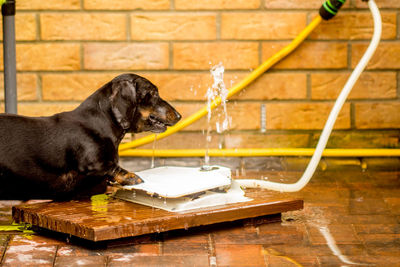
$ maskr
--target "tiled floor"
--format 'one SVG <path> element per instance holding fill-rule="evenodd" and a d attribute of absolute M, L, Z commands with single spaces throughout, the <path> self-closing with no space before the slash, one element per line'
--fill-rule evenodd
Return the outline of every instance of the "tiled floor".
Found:
<path fill-rule="evenodd" d="M 280 266 L 400 266 L 400 172 L 337 171 L 317 173 L 308 186 L 299 193 L 291 194 L 304 199 L 305 207 L 302 211 L 284 213 L 282 217 L 283 221 L 255 226 L 237 222 L 157 234 L 135 238 L 111 241 L 94 246 L 90 243 L 83 243 L 73 239 L 68 243 L 65 236 L 51 234 L 39 235 L 32 235 L 20 233 L 15 234 L 0 232 L 0 258 L 2 266 Z M 302 173 L 248 172 L 245 177 L 266 177 L 270 180 L 294 182 Z M 0 201 L 0 225 L 10 224 L 10 207 L 17 202 Z"/>

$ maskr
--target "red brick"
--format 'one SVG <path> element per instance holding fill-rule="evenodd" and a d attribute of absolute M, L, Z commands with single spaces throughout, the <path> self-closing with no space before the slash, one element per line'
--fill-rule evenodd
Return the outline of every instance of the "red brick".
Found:
<path fill-rule="evenodd" d="M 194 13 L 170 13 L 166 14 L 162 13 L 136 13 L 131 16 L 131 38 L 134 40 L 211 40 L 216 39 L 216 14 L 200 13 L 202 14 Z"/>
<path fill-rule="evenodd" d="M 277 69 L 317 69 L 321 68 L 326 69 L 338 69 L 347 67 L 347 44 L 338 42 L 304 42 L 291 54 L 284 58 L 281 62 L 273 67 Z M 288 44 L 287 42 L 265 42 L 262 46 L 262 50 L 263 60 L 266 60 Z"/>
<path fill-rule="evenodd" d="M 36 19 L 34 14 L 20 13 L 17 12 L 15 16 L 15 37 L 17 41 L 35 40 L 36 38 Z M 2 20 L 0 20 L 0 40 L 3 40 L 3 36 L 2 29 L 3 29 Z"/>
<path fill-rule="evenodd" d="M 122 266 L 183 266 L 200 266 L 198 267 L 208 266 L 208 256 L 204 255 L 193 255 L 189 256 L 185 255 L 174 255 L 152 256 L 136 256 L 128 254 L 121 257 L 110 257 L 109 261 L 107 265 L 111 267 Z"/>
<path fill-rule="evenodd" d="M 240 92 L 230 98 L 233 100 L 260 100 L 283 99 L 302 99 L 306 97 L 306 75 L 299 73 L 265 73 Z M 184 73 L 175 72 L 171 73 L 146 73 L 140 74 L 152 81 L 159 89 L 161 96 L 167 100 L 199 100 L 206 101 L 206 93 L 208 88 L 212 85 L 213 81 L 212 76 L 208 73 Z M 224 82 L 227 89 L 231 88 L 236 84 L 242 81 L 249 73 L 231 72 L 224 73 Z"/>
<path fill-rule="evenodd" d="M 306 13 L 280 12 L 273 13 L 269 12 L 258 13 L 253 12 L 251 13 L 223 13 L 221 19 L 221 38 L 226 39 L 271 40 L 291 39 L 297 36 L 298 33 L 305 27 L 306 21 Z"/>
<path fill-rule="evenodd" d="M 17 97 L 18 101 L 22 101 L 37 100 L 38 93 L 37 92 L 37 78 L 36 74 L 18 73 L 17 76 Z M 0 101 L 4 100 L 4 82 L 3 75 L 0 75 Z"/>
<path fill-rule="evenodd" d="M 170 8 L 170 0 L 137 0 L 133 1 L 129 0 L 121 0 L 117 1 L 109 0 L 84 0 L 84 5 L 83 3 L 85 9 L 100 10 L 135 10 L 139 9 L 148 10 L 166 10 Z"/>
<path fill-rule="evenodd" d="M 355 109 L 356 119 L 355 124 L 358 129 L 369 129 L 396 128 L 400 128 L 400 102 L 383 102 L 381 103 L 377 102 L 372 103 L 355 103 Z"/>
<path fill-rule="evenodd" d="M 53 115 L 53 114 L 72 110 L 78 106 L 78 104 L 67 104 L 47 103 L 24 103 L 18 105 L 18 112 L 20 115 L 33 116 L 48 116 Z"/>
<path fill-rule="evenodd" d="M 76 13 L 46 13 L 40 15 L 41 38 L 44 40 L 124 40 L 126 37 L 126 16 L 122 14 L 92 13 L 86 13 L 82 14 Z"/>
<path fill-rule="evenodd" d="M 261 134 L 243 134 L 230 134 L 225 137 L 225 142 L 226 148 L 276 148 L 289 147 L 293 148 L 297 147 L 302 148 L 308 146 L 308 134 L 267 134 L 269 135 Z"/>
<path fill-rule="evenodd" d="M 53 266 L 53 262 L 56 254 L 57 246 L 52 242 L 47 242 L 40 238 L 39 237 L 39 241 L 36 241 L 36 236 L 34 240 L 30 240 L 25 237 L 21 237 L 23 238 L 17 236 L 17 241 L 11 240 L 8 246 L 1 266 Z"/>
<path fill-rule="evenodd" d="M 319 9 L 321 6 L 323 2 L 319 0 L 311 0 L 299 2 L 298 0 L 267 0 L 269 1 L 265 1 L 265 7 L 271 9 Z M 351 1 L 347 1 L 344 5 L 343 8 L 349 7 L 349 2 Z"/>
<path fill-rule="evenodd" d="M 400 68 L 400 42 L 388 42 L 390 43 L 381 42 L 375 52 L 373 56 L 367 66 L 367 69 L 396 69 Z M 368 43 L 357 43 L 352 45 L 352 57 L 351 61 L 353 69 L 356 66 L 368 47 Z"/>
<path fill-rule="evenodd" d="M 351 92 L 348 98 L 351 99 L 358 99 L 395 98 L 397 94 L 396 72 L 363 72 Z M 342 73 L 344 72 L 337 73 L 332 72 L 328 73 L 311 73 L 311 81 L 312 99 L 336 99 L 341 91 L 350 75 L 350 73 Z"/>
<path fill-rule="evenodd" d="M 55 267 L 68 266 L 85 266 L 89 267 L 104 266 L 106 265 L 107 259 L 103 256 L 83 256 L 85 257 L 79 256 L 76 256 L 72 257 L 57 257 L 54 264 Z"/>
<path fill-rule="evenodd" d="M 284 99 L 302 99 L 306 98 L 306 79 L 306 75 L 302 73 L 269 73 L 267 72 L 258 78 L 242 91 L 236 95 L 233 96 L 232 99 L 247 100 L 261 100 Z M 240 82 L 246 75 L 235 75 L 232 80 L 236 81 L 235 84 Z"/>
<path fill-rule="evenodd" d="M 227 69 L 246 69 L 258 67 L 258 44 L 251 42 L 223 42 L 221 43 L 175 43 L 173 46 L 173 65 L 175 69 L 185 70 L 192 69 L 210 69 L 212 65 L 215 65 L 221 62 L 225 67 Z"/>
<path fill-rule="evenodd" d="M 233 130 L 256 129 L 260 129 L 260 105 L 256 103 L 236 103 L 238 104 L 228 103 L 227 108 L 228 116 L 232 118 L 232 122 L 229 129 Z M 176 104 L 175 107 L 182 115 L 183 119 L 184 119 L 196 112 L 201 108 L 205 106 L 204 104 Z M 207 130 L 207 115 L 201 119 L 185 129 L 188 130 Z M 218 119 L 218 114 L 221 114 L 221 118 L 220 121 L 222 122 L 224 118 L 223 114 L 217 111 L 213 110 L 212 116 L 210 124 L 213 130 L 217 127 L 215 125 Z"/>
<path fill-rule="evenodd" d="M 164 43 L 93 43 L 84 45 L 84 65 L 85 69 L 98 70 L 128 69 L 132 70 L 137 69 L 164 69 L 168 68 L 169 60 L 168 44 Z"/>
<path fill-rule="evenodd" d="M 96 90 L 119 74 L 115 73 L 106 73 L 87 73 L 57 74 L 58 73 L 44 74 L 42 76 L 42 96 L 43 100 L 53 100 L 59 101 L 72 100 L 76 100 L 81 101 L 85 99 Z"/>
<path fill-rule="evenodd" d="M 384 131 L 372 132 L 368 132 L 364 131 L 360 132 L 355 131 L 349 132 L 335 132 L 330 135 L 328 143 L 326 148 L 372 148 L 395 147 L 400 147 L 400 138 L 396 132 Z M 320 134 L 313 134 L 310 146 L 315 147 L 320 136 Z"/>
<path fill-rule="evenodd" d="M 233 9 L 254 9 L 259 8 L 260 4 L 259 0 L 233 0 L 229 1 L 219 0 L 205 0 L 201 1 L 191 0 L 175 0 L 175 8 L 179 10 L 205 10 L 214 9 L 218 10 L 222 9 L 226 10 Z"/>
<path fill-rule="evenodd" d="M 17 70 L 26 70 L 30 71 L 47 70 L 55 71 L 56 70 L 74 70 L 79 69 L 80 65 L 79 45 L 75 44 L 42 43 L 27 44 L 17 44 L 16 49 L 16 54 Z M 3 64 L 2 52 L 0 57 L 1 69 Z"/>
<path fill-rule="evenodd" d="M 328 21 L 324 21 L 310 34 L 310 39 L 339 39 L 348 40 L 371 39 L 374 30 L 373 23 L 370 12 L 348 12 L 344 11 L 339 13 L 334 19 Z M 397 28 L 396 12 L 382 12 L 382 22 L 384 26 L 382 29 L 382 39 L 395 39 L 397 34 Z"/>
<path fill-rule="evenodd" d="M 317 103 L 314 102 L 310 103 L 271 103 L 266 105 L 267 123 L 267 129 L 294 129 L 298 130 L 315 129 L 322 129 L 333 106 L 331 103 Z M 334 128 L 339 129 L 346 129 L 350 127 L 350 108 L 349 104 L 345 104 L 339 114 Z"/>
<path fill-rule="evenodd" d="M 378 7 L 379 8 L 400 8 L 400 2 L 396 0 L 380 0 L 375 2 L 378 2 L 376 3 Z M 355 4 L 357 8 L 368 8 L 368 4 L 366 2 L 362 1 L 356 1 Z"/>
<path fill-rule="evenodd" d="M 215 248 L 217 256 L 217 266 L 266 266 L 264 259 L 263 250 L 262 245 L 243 245 L 221 244 L 216 244 Z"/>
<path fill-rule="evenodd" d="M 80 0 L 54 0 L 50 1 L 34 0 L 19 0 L 21 1 L 16 1 L 16 9 L 19 10 L 75 10 L 80 9 Z"/>

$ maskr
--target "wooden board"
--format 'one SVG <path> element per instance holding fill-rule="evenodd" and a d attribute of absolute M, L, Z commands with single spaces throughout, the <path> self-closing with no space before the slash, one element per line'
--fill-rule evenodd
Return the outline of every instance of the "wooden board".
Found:
<path fill-rule="evenodd" d="M 254 199 L 253 201 L 214 207 L 182 213 L 174 213 L 116 199 L 111 199 L 99 201 L 77 201 L 42 203 L 30 205 L 22 205 L 13 207 L 13 218 L 17 223 L 25 222 L 43 228 L 76 236 L 87 240 L 96 241 L 108 240 L 179 229 L 186 229 L 193 227 L 268 215 L 294 210 L 303 209 L 303 201 L 298 199 L 290 199 L 268 194 L 261 194 L 255 191 L 246 191 L 246 196 Z"/>

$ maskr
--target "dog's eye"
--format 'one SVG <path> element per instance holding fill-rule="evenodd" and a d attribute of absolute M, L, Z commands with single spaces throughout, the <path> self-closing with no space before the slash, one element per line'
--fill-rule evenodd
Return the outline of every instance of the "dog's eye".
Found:
<path fill-rule="evenodd" d="M 144 98 L 143 101 L 145 103 L 149 103 L 151 101 L 152 97 L 153 96 L 149 93 L 147 93 Z"/>
<path fill-rule="evenodd" d="M 149 117 L 150 120 L 156 120 L 157 118 L 152 114 L 150 114 Z"/>

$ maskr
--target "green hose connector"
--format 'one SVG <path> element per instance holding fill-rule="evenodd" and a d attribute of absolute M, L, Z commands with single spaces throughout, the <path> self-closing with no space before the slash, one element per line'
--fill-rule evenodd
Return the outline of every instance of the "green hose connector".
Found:
<path fill-rule="evenodd" d="M 341 7 L 345 2 L 347 0 L 326 0 L 321 7 L 319 11 L 320 16 L 325 20 L 328 20 L 334 17 L 338 12 Z"/>

